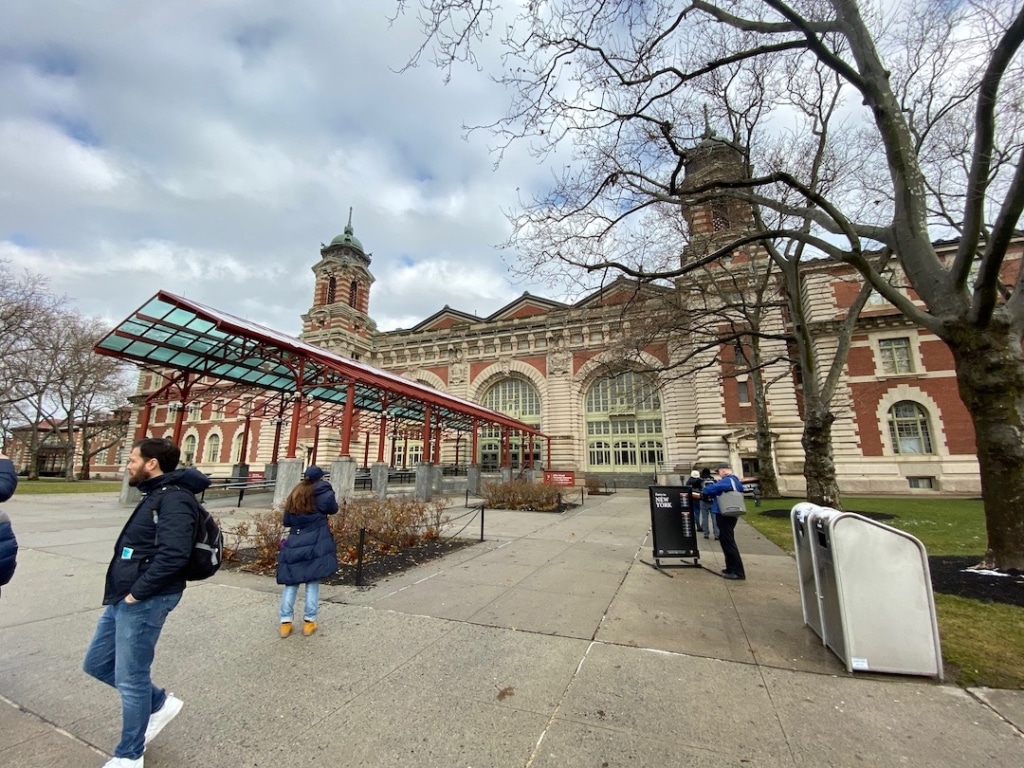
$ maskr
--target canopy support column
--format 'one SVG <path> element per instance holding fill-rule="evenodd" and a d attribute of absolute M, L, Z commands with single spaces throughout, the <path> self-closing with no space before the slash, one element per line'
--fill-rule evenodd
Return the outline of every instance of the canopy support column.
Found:
<path fill-rule="evenodd" d="M 423 452 L 421 461 L 429 462 L 431 457 L 431 443 L 432 421 L 432 408 L 430 403 L 427 403 L 424 410 L 424 420 L 422 430 Z"/>
<path fill-rule="evenodd" d="M 302 411 L 303 399 L 301 389 L 296 391 L 295 397 L 293 402 L 289 437 L 286 458 L 291 459 L 296 458 L 299 424 Z"/>
<path fill-rule="evenodd" d="M 343 417 L 342 434 L 341 456 L 346 457 L 350 456 L 351 437 L 354 411 L 355 389 L 355 381 L 350 381 L 346 389 L 346 399 Z"/>

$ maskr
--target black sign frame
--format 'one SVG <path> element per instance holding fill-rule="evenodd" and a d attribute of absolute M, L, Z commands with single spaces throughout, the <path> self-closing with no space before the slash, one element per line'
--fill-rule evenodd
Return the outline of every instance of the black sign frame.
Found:
<path fill-rule="evenodd" d="M 700 567 L 699 559 L 700 555 L 697 543 L 696 526 L 690 489 L 684 486 L 649 486 L 653 556 L 657 567 L 662 567 L 661 560 L 668 559 L 693 560 L 693 563 L 676 563 L 675 566 Z"/>

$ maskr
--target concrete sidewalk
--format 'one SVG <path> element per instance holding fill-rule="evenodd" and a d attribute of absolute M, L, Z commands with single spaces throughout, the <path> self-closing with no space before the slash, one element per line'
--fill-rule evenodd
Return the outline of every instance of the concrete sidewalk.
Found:
<path fill-rule="evenodd" d="M 731 583 L 704 569 L 655 570 L 651 563 L 647 492 L 621 492 L 562 515 L 487 511 L 486 541 L 368 588 L 323 587 L 320 631 L 312 637 L 277 638 L 278 586 L 270 579 L 227 571 L 189 589 L 163 631 L 153 678 L 185 700 L 183 712 L 148 749 L 146 768 L 193 766 L 503 766 L 1018 766 L 1024 763 L 1024 691 L 969 691 L 923 679 L 851 675 L 803 624 L 794 560 L 741 522 L 736 533 L 749 580 Z M 119 697 L 81 672 L 81 660 L 97 619 L 106 563 L 127 511 L 108 496 L 17 496 L 6 504 L 22 546 L 17 575 L 0 600 L 0 765 L 12 768 L 100 767 L 119 738 Z M 722 556 L 714 543 L 700 539 L 703 565 L 717 573 Z"/>

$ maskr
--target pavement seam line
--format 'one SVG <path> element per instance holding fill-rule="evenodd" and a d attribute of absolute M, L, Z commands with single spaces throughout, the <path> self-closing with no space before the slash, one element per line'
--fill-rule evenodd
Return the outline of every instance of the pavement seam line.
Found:
<path fill-rule="evenodd" d="M 100 756 L 105 757 L 109 755 L 96 746 L 68 731 L 53 721 L 13 701 L 0 694 L 0 703 L 7 705 L 18 711 L 36 719 L 41 722 L 51 727 L 59 734 L 95 752 Z"/>
<path fill-rule="evenodd" d="M 539 754 L 540 748 L 545 738 L 548 731 L 556 719 L 568 695 L 569 689 L 582 670 L 583 666 L 593 647 L 600 644 L 597 640 L 591 640 L 586 650 L 580 659 L 573 673 L 567 682 L 558 701 L 555 706 L 550 715 L 548 721 L 542 730 L 535 744 L 533 751 L 525 764 L 523 768 L 531 768 Z"/>

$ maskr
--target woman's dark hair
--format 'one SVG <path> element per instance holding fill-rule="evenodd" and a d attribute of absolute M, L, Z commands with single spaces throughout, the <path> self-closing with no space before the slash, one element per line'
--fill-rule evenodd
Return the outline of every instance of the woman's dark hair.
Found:
<path fill-rule="evenodd" d="M 312 512 L 316 509 L 315 498 L 315 490 L 316 482 L 304 477 L 291 491 L 284 504 L 284 509 L 293 514 L 307 514 Z"/>
<path fill-rule="evenodd" d="M 709 468 L 706 467 L 701 470 L 701 477 L 706 479 L 711 477 L 711 472 Z"/>
<path fill-rule="evenodd" d="M 138 448 L 140 456 L 145 460 L 156 459 L 162 473 L 170 472 L 177 468 L 180 460 L 180 450 L 177 445 L 168 439 L 164 438 L 147 437 L 134 442 L 132 448 Z"/>

